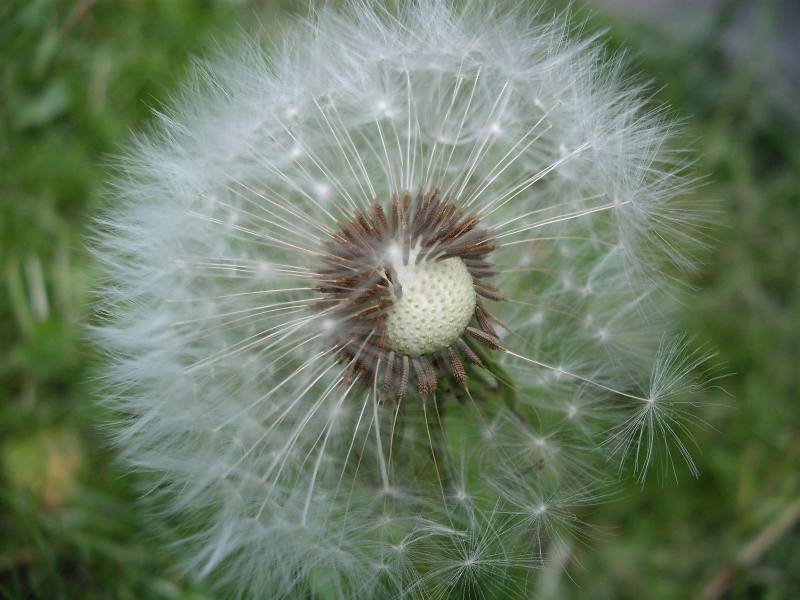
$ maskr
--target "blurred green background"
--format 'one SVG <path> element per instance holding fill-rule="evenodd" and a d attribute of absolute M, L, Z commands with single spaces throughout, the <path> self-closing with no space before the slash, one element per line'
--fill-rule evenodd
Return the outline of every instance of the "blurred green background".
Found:
<path fill-rule="evenodd" d="M 192 57 L 202 56 L 240 31 L 272 26 L 277 11 L 291 9 L 290 3 L 220 0 L 6 0 L 0 3 L 0 598 L 215 598 L 210 590 L 180 578 L 169 550 L 169 533 L 148 527 L 134 491 L 135 476 L 120 471 L 104 441 L 103 412 L 94 405 L 96 352 L 84 340 L 81 323 L 91 319 L 90 294 L 94 274 L 82 240 L 101 203 L 107 161 L 132 132 L 145 128 L 151 108 L 164 104 L 185 78 Z M 537 599 L 800 599 L 800 160 L 800 82 L 782 73 L 800 64 L 797 48 L 774 43 L 787 26 L 783 2 L 712 1 L 700 18 L 667 23 L 658 15 L 632 14 L 614 0 L 604 4 L 573 8 L 579 23 L 588 18 L 590 30 L 607 27 L 611 48 L 629 48 L 634 66 L 658 83 L 656 97 L 670 104 L 695 139 L 699 174 L 705 178 L 697 197 L 719 199 L 715 243 L 692 282 L 697 290 L 684 298 L 680 324 L 717 351 L 730 376 L 722 382 L 729 395 L 712 393 L 698 413 L 710 426 L 696 431 L 699 480 L 683 469 L 678 481 L 628 481 L 618 499 L 593 509 L 586 518 L 606 533 L 591 548 L 575 545 L 573 558 L 562 565 L 558 554 L 540 580 Z M 741 36 L 740 15 L 747 15 L 749 36 Z"/>

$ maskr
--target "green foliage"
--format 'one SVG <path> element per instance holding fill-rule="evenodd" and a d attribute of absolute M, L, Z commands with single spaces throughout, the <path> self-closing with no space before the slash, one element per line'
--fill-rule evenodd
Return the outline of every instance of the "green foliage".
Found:
<path fill-rule="evenodd" d="M 100 190 L 106 172 L 103 163 L 172 91 L 184 76 L 190 57 L 214 46 L 214 36 L 224 35 L 256 13 L 254 7 L 218 0 L 126 0 L 110 1 L 22 0 L 0 4 L 0 301 L 0 598 L 193 598 L 202 592 L 170 575 L 175 561 L 144 529 L 133 478 L 115 470 L 113 454 L 106 448 L 99 410 L 93 406 L 89 348 L 84 342 L 80 322 L 87 317 L 92 273 L 82 239 L 92 214 L 101 202 Z"/>
<path fill-rule="evenodd" d="M 176 576 L 176 557 L 167 550 L 171 534 L 145 527 L 134 476 L 119 472 L 104 440 L 101 411 L 93 405 L 92 350 L 84 341 L 79 323 L 88 319 L 92 271 L 82 238 L 99 206 L 106 160 L 178 86 L 190 60 L 259 15 L 266 23 L 273 8 L 218 0 L 17 0 L 0 4 L 0 477 L 0 597 L 15 598 L 201 598 L 211 593 Z M 682 115 L 698 140 L 699 170 L 707 178 L 697 197 L 720 198 L 717 239 L 695 281 L 700 291 L 685 297 L 684 325 L 715 350 L 731 375 L 720 383 L 729 394 L 713 394 L 701 412 L 708 428 L 695 430 L 700 480 L 679 472 L 679 483 L 648 480 L 643 487 L 633 482 L 618 498 L 593 510 L 589 520 L 610 533 L 590 549 L 575 541 L 576 561 L 570 562 L 563 547 L 549 558 L 553 568 L 541 577 L 540 598 L 583 598 L 678 599 L 701 596 L 711 580 L 728 584 L 727 598 L 800 598 L 800 536 L 797 524 L 783 529 L 753 561 L 736 558 L 751 540 L 782 515 L 800 493 L 800 276 L 800 118 L 759 67 L 759 54 L 736 69 L 722 52 L 715 31 L 684 44 L 660 38 L 658 33 L 612 23 L 612 36 L 635 49 L 640 66 L 666 87 L 658 93 Z"/>

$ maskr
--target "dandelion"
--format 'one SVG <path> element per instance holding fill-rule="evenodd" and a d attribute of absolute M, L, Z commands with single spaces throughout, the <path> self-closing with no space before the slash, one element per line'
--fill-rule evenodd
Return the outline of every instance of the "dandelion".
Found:
<path fill-rule="evenodd" d="M 565 547 L 562 537 L 592 538 L 581 509 L 601 497 L 608 459 L 632 457 L 641 477 L 661 436 L 680 449 L 687 419 L 675 396 L 698 363 L 683 341 L 659 347 L 665 319 L 660 268 L 669 260 L 688 266 L 682 250 L 704 222 L 681 198 L 690 187 L 682 152 L 670 149 L 671 123 L 596 40 L 571 40 L 566 23 L 513 7 L 420 0 L 395 6 L 353 1 L 343 10 L 322 9 L 290 28 L 281 45 L 266 52 L 256 44 L 199 66 L 183 95 L 121 159 L 114 204 L 99 220 L 94 248 L 106 274 L 95 335 L 107 352 L 108 405 L 125 416 L 115 436 L 126 463 L 153 476 L 149 496 L 164 516 L 185 524 L 186 569 L 232 589 L 237 597 L 526 597 L 550 547 Z M 655 362 L 649 394 L 639 388 Z"/>

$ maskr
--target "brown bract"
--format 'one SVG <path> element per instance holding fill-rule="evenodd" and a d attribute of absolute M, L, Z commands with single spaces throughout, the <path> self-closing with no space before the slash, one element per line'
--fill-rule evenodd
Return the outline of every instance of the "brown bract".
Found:
<path fill-rule="evenodd" d="M 331 349 L 335 351 L 337 362 L 347 364 L 345 378 L 356 378 L 373 387 L 382 374 L 381 391 L 385 393 L 392 391 L 401 398 L 406 394 L 412 366 L 422 397 L 436 391 L 438 377 L 450 375 L 459 385 L 465 386 L 466 372 L 461 358 L 483 368 L 482 362 L 463 335 L 452 345 L 421 356 L 401 356 L 387 349 L 387 311 L 404 292 L 392 265 L 396 259 L 407 265 L 411 259 L 417 264 L 423 261 L 440 261 L 456 257 L 462 260 L 470 273 L 476 294 L 494 301 L 504 300 L 499 290 L 484 280 L 496 274 L 488 257 L 496 247 L 487 229 L 479 228 L 480 216 L 466 216 L 464 208 L 456 200 L 440 198 L 438 190 L 431 194 L 421 192 L 414 198 L 407 192 L 403 198 L 393 197 L 386 212 L 377 199 L 366 213 L 359 211 L 348 221 L 337 223 L 339 230 L 324 244 L 323 265 L 316 270 L 317 285 L 314 289 L 324 295 L 314 307 L 331 336 Z M 490 321 L 499 322 L 478 299 L 472 326 L 465 328 L 470 340 L 494 350 L 503 350 Z"/>

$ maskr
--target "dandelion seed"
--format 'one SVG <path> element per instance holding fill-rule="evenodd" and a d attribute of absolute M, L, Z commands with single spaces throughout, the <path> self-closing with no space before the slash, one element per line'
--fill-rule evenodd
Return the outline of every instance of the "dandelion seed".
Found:
<path fill-rule="evenodd" d="M 678 393 L 697 391 L 686 379 L 701 363 L 684 339 L 657 351 L 648 395 L 633 392 L 666 324 L 656 300 L 664 258 L 688 264 L 680 249 L 704 222 L 678 200 L 689 188 L 681 152 L 669 150 L 670 123 L 594 40 L 573 41 L 561 19 L 550 23 L 520 9 L 469 0 L 458 12 L 444 1 L 402 2 L 394 9 L 355 0 L 340 12 L 323 8 L 290 29 L 283 45 L 266 53 L 254 44 L 236 57 L 222 57 L 197 70 L 195 83 L 120 162 L 125 174 L 115 182 L 116 203 L 98 222 L 95 251 L 106 273 L 95 334 L 108 353 L 108 404 L 126 415 L 117 435 L 124 460 L 155 477 L 150 495 L 167 518 L 184 519 L 196 528 L 185 544 L 187 570 L 250 597 L 527 597 L 543 557 L 568 536 L 589 534 L 574 510 L 600 498 L 606 457 L 631 457 L 638 474 L 646 473 L 660 439 L 694 466 L 681 441 L 692 438 Z"/>

